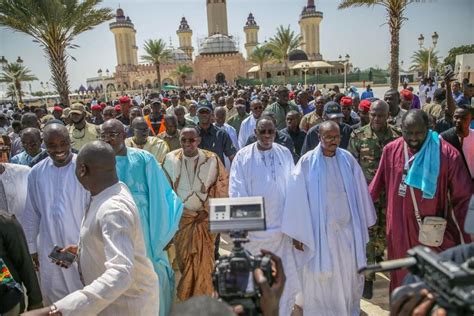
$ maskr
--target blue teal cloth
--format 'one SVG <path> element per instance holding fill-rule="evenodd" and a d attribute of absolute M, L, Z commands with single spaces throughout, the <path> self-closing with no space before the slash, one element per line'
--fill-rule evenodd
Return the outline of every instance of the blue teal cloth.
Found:
<path fill-rule="evenodd" d="M 438 178 L 440 170 L 440 142 L 438 133 L 434 131 L 429 130 L 426 138 L 421 149 L 415 154 L 413 162 L 408 172 L 405 182 L 409 186 L 420 189 L 423 193 L 423 198 L 430 199 L 434 198 L 436 191 Z"/>
<path fill-rule="evenodd" d="M 361 169 L 357 162 L 347 150 L 337 148 L 335 157 L 337 160 L 343 180 L 351 215 L 351 221 L 355 247 L 354 251 L 358 270 L 366 265 L 366 245 L 369 241 L 368 228 L 376 223 L 376 216 L 374 206 L 369 193 L 365 178 Z M 315 149 L 305 155 L 310 155 L 310 174 L 307 175 L 309 184 L 312 185 L 311 190 L 311 194 L 308 194 L 309 205 L 312 211 L 317 210 L 313 219 L 313 225 L 315 245 L 315 255 L 313 271 L 329 277 L 334 272 L 330 254 L 330 246 L 328 238 L 327 230 L 331 228 L 327 224 L 326 217 L 327 205 L 332 201 L 328 201 L 326 197 L 327 182 L 332 180 L 327 178 L 327 170 L 321 145 L 320 143 Z"/>
<path fill-rule="evenodd" d="M 29 155 L 26 151 L 22 151 L 22 152 L 10 158 L 10 163 L 22 165 L 29 166 L 32 160 L 44 151 L 42 149 L 41 151 L 38 155 L 34 157 Z"/>
<path fill-rule="evenodd" d="M 139 211 L 147 254 L 150 259 L 159 278 L 160 316 L 167 316 L 172 305 L 175 286 L 174 273 L 169 261 L 167 253 L 164 249 L 176 233 L 183 210 L 182 202 L 172 189 L 162 169 L 154 157 L 149 153 L 139 149 L 127 148 L 127 156 L 116 156 L 116 168 L 119 179 L 126 184 L 129 188 Z"/>

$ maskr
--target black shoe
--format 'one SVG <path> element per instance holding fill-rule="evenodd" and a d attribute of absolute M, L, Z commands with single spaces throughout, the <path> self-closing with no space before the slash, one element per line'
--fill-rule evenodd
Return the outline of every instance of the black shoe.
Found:
<path fill-rule="evenodd" d="M 365 281 L 364 286 L 363 293 L 362 297 L 369 300 L 372 299 L 373 295 L 373 281 Z"/>

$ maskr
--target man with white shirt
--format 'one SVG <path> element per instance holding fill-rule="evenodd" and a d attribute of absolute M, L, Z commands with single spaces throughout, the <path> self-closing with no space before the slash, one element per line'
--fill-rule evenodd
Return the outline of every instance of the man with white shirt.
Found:
<path fill-rule="evenodd" d="M 250 104 L 252 115 L 244 119 L 240 127 L 240 131 L 238 137 L 239 148 L 243 148 L 246 144 L 249 137 L 253 135 L 255 130 L 256 122 L 260 117 L 263 112 L 264 108 L 262 103 L 259 99 L 255 99 Z"/>
<path fill-rule="evenodd" d="M 44 127 L 43 139 L 49 157 L 43 160 L 32 168 L 28 177 L 27 196 L 25 208 L 20 222 L 23 226 L 32 258 L 39 269 L 41 277 L 41 288 L 46 304 L 56 301 L 82 287 L 76 264 L 72 265 L 68 270 L 62 269 L 52 263 L 48 256 L 56 245 L 61 247 L 77 243 L 81 222 L 90 199 L 90 195 L 78 181 L 75 176 L 76 154 L 72 154 L 70 137 L 66 126 L 54 123 Z"/>
<path fill-rule="evenodd" d="M 2 163 L 0 166 L 0 210 L 3 210 L 10 214 L 13 214 L 20 221 L 25 205 L 27 192 L 28 175 L 30 171 L 30 168 L 26 166 L 7 163 Z"/>
<path fill-rule="evenodd" d="M 159 310 L 158 289 L 158 281 L 151 262 L 147 257 L 137 207 L 126 185 L 118 180 L 115 165 L 115 153 L 111 146 L 101 141 L 94 141 L 84 146 L 78 156 L 75 171 L 78 180 L 92 195 L 90 204 L 82 222 L 78 246 L 70 246 L 62 250 L 78 254 L 81 277 L 84 287 L 57 301 L 49 307 L 32 312 L 26 315 L 110 315 L 116 316 L 127 315 L 157 315 Z"/>

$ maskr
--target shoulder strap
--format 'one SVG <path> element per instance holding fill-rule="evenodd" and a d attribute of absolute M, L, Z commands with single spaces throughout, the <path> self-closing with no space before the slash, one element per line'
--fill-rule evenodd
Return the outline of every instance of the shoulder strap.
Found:
<path fill-rule="evenodd" d="M 421 228 L 422 222 L 418 206 L 416 200 L 414 190 L 412 186 L 409 186 L 411 196 L 414 208 L 415 215 L 419 228 L 420 226 Z M 404 152 L 405 160 L 404 169 L 404 173 L 407 174 L 409 169 L 409 159 L 407 145 L 405 141 L 404 142 Z"/>

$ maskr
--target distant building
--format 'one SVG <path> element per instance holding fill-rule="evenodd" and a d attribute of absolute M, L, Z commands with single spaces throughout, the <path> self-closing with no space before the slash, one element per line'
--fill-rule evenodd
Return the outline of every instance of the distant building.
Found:
<path fill-rule="evenodd" d="M 259 43 L 258 34 L 260 27 L 257 23 L 254 16 L 250 13 L 243 28 L 245 35 L 245 47 L 247 59 L 243 55 L 233 37 L 228 34 L 227 7 L 227 0 L 206 0 L 208 29 L 208 36 L 200 41 L 196 56 L 192 42 L 193 32 L 186 18 L 182 17 L 176 33 L 178 37 L 179 45 L 177 49 L 169 45 L 173 57 L 171 61 L 160 64 L 161 84 L 179 84 L 178 79 L 173 74 L 178 65 L 186 64 L 192 67 L 194 71 L 185 82 L 189 85 L 201 85 L 205 82 L 210 83 L 223 83 L 234 84 L 238 77 L 258 78 L 260 73 L 259 66 L 247 60 Z M 114 35 L 117 60 L 114 75 L 107 77 L 96 77 L 87 79 L 87 87 L 101 87 L 105 84 L 110 95 L 114 90 L 118 93 L 129 90 L 151 89 L 158 86 L 155 66 L 150 64 L 141 64 L 138 60 L 138 48 L 136 44 L 136 29 L 129 16 L 125 16 L 123 8 L 117 8 L 115 22 L 110 23 L 109 28 Z M 307 4 L 303 9 L 299 20 L 300 30 L 303 41 L 302 48 L 294 51 L 290 54 L 290 76 L 303 76 L 303 70 L 309 75 L 343 73 L 343 64 L 339 61 L 323 61 L 320 49 L 320 24 L 323 18 L 323 13 L 316 10 L 314 0 L 308 0 Z M 263 74 L 263 79 L 283 77 L 284 73 L 284 65 L 274 62 L 270 62 L 264 65 Z"/>

